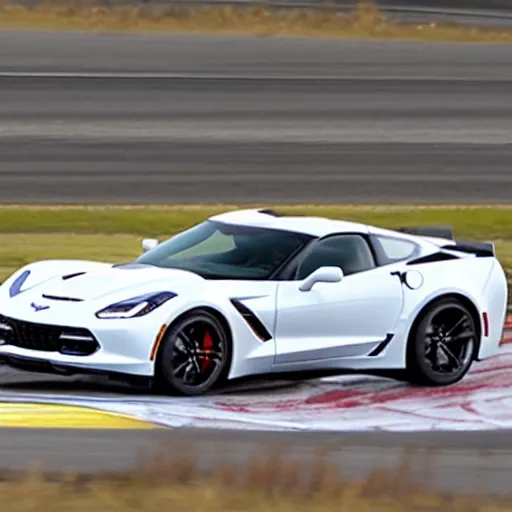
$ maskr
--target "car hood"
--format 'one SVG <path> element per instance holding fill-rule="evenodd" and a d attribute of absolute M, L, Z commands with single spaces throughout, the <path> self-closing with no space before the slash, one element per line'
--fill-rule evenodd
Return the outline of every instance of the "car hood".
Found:
<path fill-rule="evenodd" d="M 203 281 L 201 277 L 191 272 L 175 269 L 166 269 L 150 266 L 132 264 L 126 265 L 114 266 L 90 271 L 65 279 L 61 276 L 52 278 L 32 288 L 32 292 L 54 299 L 67 300 L 79 300 L 84 301 L 101 299 L 107 296 L 121 294 L 128 296 L 155 291 L 175 291 L 171 288 L 188 282 Z"/>

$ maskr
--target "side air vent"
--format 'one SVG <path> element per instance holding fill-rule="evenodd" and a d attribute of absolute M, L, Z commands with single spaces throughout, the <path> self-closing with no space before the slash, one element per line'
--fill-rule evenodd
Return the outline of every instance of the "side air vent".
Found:
<path fill-rule="evenodd" d="M 53 295 L 43 294 L 42 297 L 49 300 L 61 301 L 76 302 L 82 302 L 83 300 L 84 299 L 69 297 L 55 296 Z"/>
<path fill-rule="evenodd" d="M 440 252 L 422 257 L 409 261 L 406 265 L 414 265 L 432 263 L 451 260 L 459 259 L 457 256 L 445 253 Z"/>
<path fill-rule="evenodd" d="M 384 350 L 389 344 L 395 335 L 391 333 L 388 333 L 385 339 L 374 348 L 368 355 L 368 357 L 375 357 L 381 354 Z"/>
<path fill-rule="evenodd" d="M 231 302 L 235 308 L 241 315 L 249 326 L 260 340 L 264 342 L 269 341 L 272 337 L 263 324 L 255 314 L 248 308 L 238 300 L 234 299 L 231 299 Z"/>
<path fill-rule="evenodd" d="M 78 273 L 74 273 L 66 275 L 61 278 L 64 280 L 68 280 L 81 275 L 83 275 L 87 272 L 76 272 Z"/>

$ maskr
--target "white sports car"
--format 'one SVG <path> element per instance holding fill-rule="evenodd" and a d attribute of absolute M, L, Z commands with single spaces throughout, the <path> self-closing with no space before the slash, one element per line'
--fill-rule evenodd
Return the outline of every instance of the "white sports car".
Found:
<path fill-rule="evenodd" d="M 450 385 L 463 377 L 474 362 L 496 354 L 502 338 L 507 308 L 507 281 L 492 244 L 454 241 L 449 227 L 390 230 L 357 223 L 319 218 L 281 215 L 271 210 L 243 210 L 217 215 L 165 241 L 143 240 L 144 253 L 133 262 L 121 264 L 63 260 L 35 262 L 19 270 L 0 286 L 0 362 L 22 370 L 64 374 L 98 373 L 128 379 L 143 379 L 155 389 L 171 394 L 200 395 L 225 382 L 247 376 L 317 376 L 356 372 L 390 376 L 421 385 Z"/>

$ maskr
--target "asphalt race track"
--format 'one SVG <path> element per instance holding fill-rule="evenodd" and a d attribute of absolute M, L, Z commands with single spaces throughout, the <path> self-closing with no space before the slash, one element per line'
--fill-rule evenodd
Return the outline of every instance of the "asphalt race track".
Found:
<path fill-rule="evenodd" d="M 327 202 L 509 202 L 512 189 L 512 71 L 509 46 L 450 45 L 225 38 L 21 33 L 1 32 L 0 37 L 0 201 L 5 203 L 120 202 Z M 181 445 L 187 441 L 195 445 L 205 468 L 216 464 L 215 454 L 243 463 L 249 453 L 288 443 L 291 455 L 308 462 L 318 442 L 327 443 L 333 460 L 351 468 L 349 475 L 358 476 L 376 466 L 387 467 L 395 463 L 408 445 L 422 446 L 431 455 L 436 488 L 508 492 L 512 465 L 510 432 L 457 432 L 449 433 L 283 434 L 178 430 L 173 432 L 83 431 L 0 429 L 0 469 L 22 469 L 36 460 L 51 468 L 118 469 L 134 465 L 139 454 L 164 438 Z M 422 452 L 413 460 L 421 466 L 426 454 Z M 33 383 L 34 389 L 43 388 L 44 379 Z"/>
<path fill-rule="evenodd" d="M 280 456 L 286 461 L 297 461 L 307 477 L 319 453 L 327 454 L 328 461 L 342 470 L 344 477 L 356 479 L 368 475 L 372 470 L 393 469 L 406 460 L 411 479 L 434 489 L 443 491 L 478 492 L 505 494 L 510 493 L 510 476 L 512 472 L 512 431 L 506 429 L 490 431 L 406 432 L 281 432 L 180 428 L 168 430 L 104 430 L 48 428 L 0 428 L 0 472 L 23 470 L 36 465 L 50 471 L 68 470 L 82 472 L 130 470 L 156 454 L 169 460 L 196 455 L 199 469 L 208 471 L 222 465 L 245 468 L 250 457 Z M 2 387 L 6 392 L 62 394 L 85 396 L 125 397 L 135 401 L 142 391 L 87 378 L 68 379 L 51 376 L 21 374 L 9 369 L 0 368 Z M 249 384 L 225 390 L 224 394 L 241 396 L 255 388 Z M 279 393 L 278 383 L 275 390 L 269 389 L 269 393 Z"/>
<path fill-rule="evenodd" d="M 0 33 L 0 202 L 129 202 L 133 203 L 214 202 L 369 202 L 376 201 L 479 202 L 507 202 L 512 188 L 512 72 L 509 46 L 451 45 L 225 38 L 210 38 L 125 35 L 9 33 Z"/>
<path fill-rule="evenodd" d="M 24 470 L 36 465 L 50 471 L 67 470 L 82 472 L 130 470 L 156 454 L 171 460 L 185 455 L 192 456 L 197 461 L 199 469 L 210 470 L 222 465 L 246 467 L 250 456 L 279 455 L 289 462 L 298 462 L 306 477 L 311 475 L 318 452 L 327 454 L 329 462 L 340 468 L 346 478 L 358 478 L 368 475 L 371 471 L 392 469 L 405 460 L 411 479 L 436 490 L 509 494 L 512 469 L 512 431 L 508 429 L 485 431 L 457 430 L 449 431 L 388 432 L 384 431 L 362 432 L 281 432 L 182 428 L 155 430 L 103 430 L 72 428 L 38 428 L 34 423 L 28 428 L 0 428 L 0 472 Z M 22 397 L 38 394 L 99 397 L 132 402 L 145 395 L 146 391 L 106 383 L 96 379 L 66 379 L 50 376 L 19 374 L 12 370 L 0 367 L 1 388 L 0 399 L 4 401 L 15 392 L 22 403 L 32 401 Z M 251 384 L 226 390 L 222 393 L 243 403 L 244 396 L 251 396 Z M 286 382 L 283 389 L 269 387 L 268 394 L 278 398 L 286 389 Z M 493 413 L 499 418 L 502 401 L 496 400 Z M 338 414 L 343 415 L 345 411 L 341 407 Z M 497 378 L 489 376 L 489 380 L 495 382 Z"/>

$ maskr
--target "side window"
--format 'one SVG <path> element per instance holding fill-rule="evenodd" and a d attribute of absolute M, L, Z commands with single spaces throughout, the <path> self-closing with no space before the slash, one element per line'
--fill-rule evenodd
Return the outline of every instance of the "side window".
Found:
<path fill-rule="evenodd" d="M 416 252 L 418 248 L 415 243 L 407 240 L 382 236 L 374 237 L 378 240 L 381 250 L 386 259 L 387 264 L 407 259 L 413 256 Z"/>
<path fill-rule="evenodd" d="M 312 250 L 299 264 L 297 275 L 297 279 L 302 280 L 319 268 L 325 266 L 335 266 L 341 268 L 345 275 L 349 275 L 371 269 L 376 266 L 370 247 L 364 238 L 358 235 L 339 235 L 341 236 L 330 237 L 317 243 Z"/>

